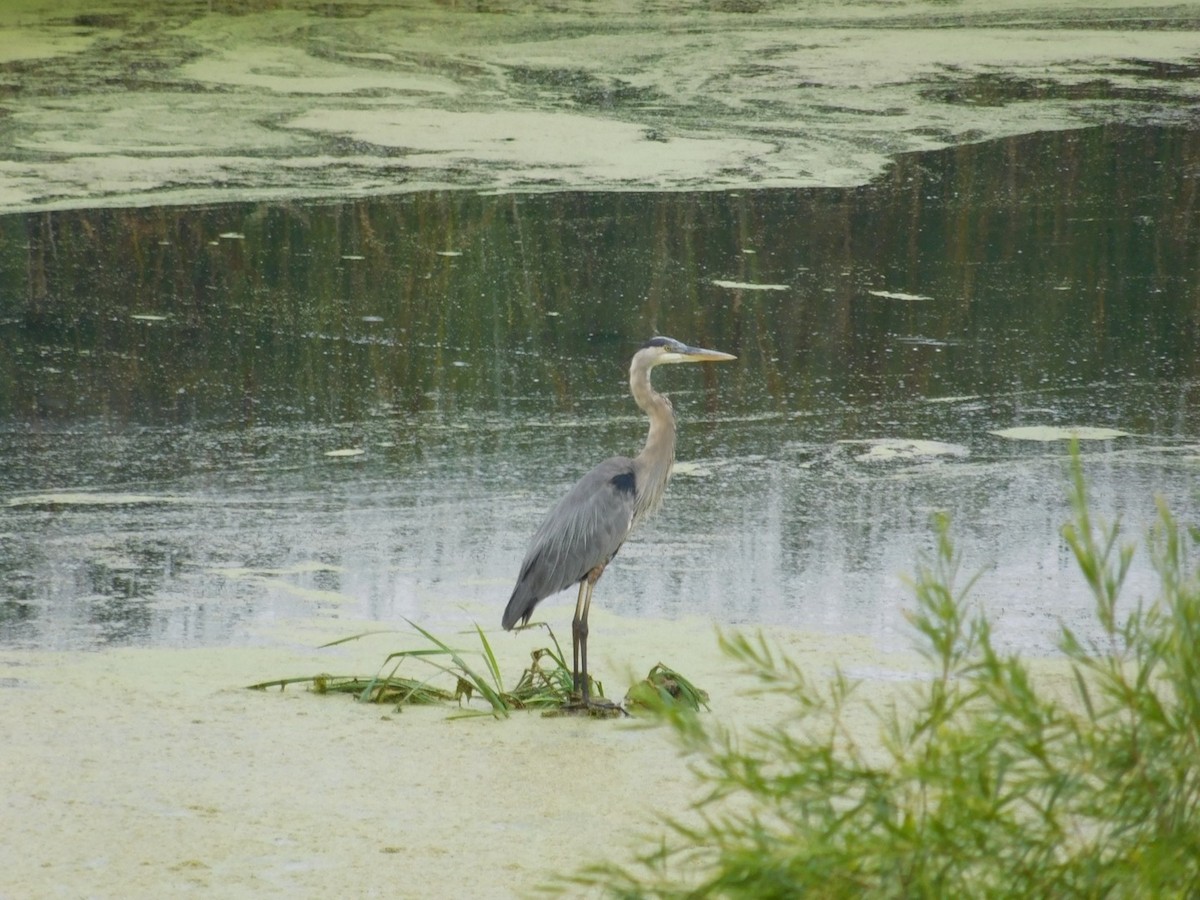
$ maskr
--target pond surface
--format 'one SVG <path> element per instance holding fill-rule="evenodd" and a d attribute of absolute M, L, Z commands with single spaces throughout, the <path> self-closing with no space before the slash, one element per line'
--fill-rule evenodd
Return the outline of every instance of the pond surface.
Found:
<path fill-rule="evenodd" d="M 0 217 L 0 646 L 82 649 L 115 644 L 186 646 L 255 643 L 290 621 L 326 617 L 446 626 L 474 620 L 495 629 L 527 541 L 546 509 L 573 480 L 604 457 L 640 448 L 645 426 L 624 384 L 629 355 L 655 332 L 738 354 L 732 365 L 659 369 L 655 386 L 672 396 L 680 423 L 679 464 L 662 513 L 629 542 L 597 590 L 596 603 L 620 613 L 857 632 L 904 645 L 905 575 L 932 545 L 931 513 L 948 510 L 967 573 L 987 569 L 974 593 L 994 616 L 1001 640 L 1023 648 L 1048 649 L 1059 619 L 1078 624 L 1092 607 L 1058 530 L 1067 517 L 1066 442 L 1013 439 L 993 433 L 1019 427 L 1100 428 L 1125 433 L 1082 445 L 1096 510 L 1139 536 L 1153 519 L 1155 494 L 1190 523 L 1200 510 L 1200 217 L 1200 133 L 1186 128 L 1109 126 L 1021 137 L 902 157 L 866 188 L 681 193 L 417 194 L 375 200 L 56 212 Z M 573 597 L 563 594 L 538 613 L 565 632 Z M 1130 598 L 1154 589 L 1144 552 L 1130 575 Z"/>

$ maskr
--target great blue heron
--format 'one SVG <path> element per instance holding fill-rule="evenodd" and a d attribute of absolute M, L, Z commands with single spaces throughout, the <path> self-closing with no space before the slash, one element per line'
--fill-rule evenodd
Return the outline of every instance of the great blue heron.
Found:
<path fill-rule="evenodd" d="M 527 624 L 538 602 L 577 583 L 579 588 L 572 626 L 574 692 L 586 707 L 591 705 L 587 668 L 588 613 L 595 584 L 634 527 L 659 508 L 672 471 L 677 429 L 670 401 L 651 387 L 650 373 L 655 366 L 670 363 L 714 362 L 736 359 L 732 354 L 688 346 L 669 337 L 654 337 L 631 358 L 629 384 L 635 402 L 649 417 L 649 431 L 644 448 L 635 458 L 618 456 L 605 460 L 580 479 L 549 512 L 534 534 L 501 622 L 506 631 L 518 624 Z"/>

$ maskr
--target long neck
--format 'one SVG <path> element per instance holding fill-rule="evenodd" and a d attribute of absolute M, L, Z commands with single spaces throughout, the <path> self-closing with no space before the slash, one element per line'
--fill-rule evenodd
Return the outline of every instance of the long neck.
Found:
<path fill-rule="evenodd" d="M 650 381 L 650 368 L 635 362 L 630 371 L 630 388 L 636 403 L 649 417 L 649 430 L 644 448 L 634 460 L 638 483 L 636 520 L 653 513 L 661 503 L 674 461 L 676 434 L 674 414 L 669 400 L 652 388 Z"/>

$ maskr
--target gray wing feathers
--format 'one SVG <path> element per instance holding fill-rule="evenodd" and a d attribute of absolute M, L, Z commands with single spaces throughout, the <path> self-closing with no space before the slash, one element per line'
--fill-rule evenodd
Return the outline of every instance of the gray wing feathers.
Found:
<path fill-rule="evenodd" d="M 578 583 L 595 567 L 607 563 L 615 554 L 629 533 L 634 513 L 636 493 L 632 460 L 625 457 L 614 457 L 600 464 L 578 481 L 549 512 L 535 534 L 522 564 L 519 577 L 502 619 L 503 628 L 510 629 L 519 621 L 527 621 L 534 608 L 542 599 Z"/>

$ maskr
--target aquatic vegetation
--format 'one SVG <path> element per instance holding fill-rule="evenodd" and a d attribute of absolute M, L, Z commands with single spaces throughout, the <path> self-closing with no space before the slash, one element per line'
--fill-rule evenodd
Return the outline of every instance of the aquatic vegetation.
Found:
<path fill-rule="evenodd" d="M 867 290 L 866 294 L 885 299 L 889 299 L 911 301 L 924 301 L 934 299 L 925 295 L 913 294 L 905 292 L 882 290 Z"/>
<path fill-rule="evenodd" d="M 739 735 L 710 720 L 663 709 L 707 792 L 689 816 L 667 821 L 667 831 L 631 862 L 597 864 L 571 879 L 616 897 L 1151 897 L 1194 897 L 1200 882 L 1200 579 L 1191 559 L 1200 530 L 1183 528 L 1164 507 L 1146 542 L 1161 584 L 1157 598 L 1130 603 L 1119 598 L 1135 545 L 1123 540 L 1119 525 L 1099 523 L 1090 514 L 1077 448 L 1072 454 L 1072 520 L 1062 533 L 1095 600 L 1096 637 L 1088 641 L 1064 626 L 1059 642 L 1070 677 L 1052 689 L 1025 660 L 996 649 L 987 618 L 972 607 L 945 516 L 937 519 L 937 552 L 918 566 L 912 582 L 916 603 L 910 617 L 931 670 L 907 708 L 871 709 L 883 742 L 862 741 L 845 716 L 856 686 L 840 674 L 822 686 L 764 639 L 730 634 L 722 638 L 725 651 L 768 692 L 785 700 L 790 712 L 775 725 Z"/>
<path fill-rule="evenodd" d="M 354 695 L 361 702 L 394 704 L 395 706 L 458 703 L 463 716 L 488 715 L 503 717 L 516 710 L 540 710 L 550 715 L 582 712 L 573 691 L 573 677 L 554 632 L 542 622 L 529 627 L 545 627 L 552 646 L 532 650 L 530 663 L 511 690 L 506 689 L 501 670 L 485 632 L 476 624 L 479 650 L 459 650 L 411 620 L 405 620 L 424 642 L 423 646 L 389 653 L 374 676 L 336 676 L 328 674 L 267 680 L 247 687 L 257 690 L 281 689 L 302 684 L 315 693 L 342 693 Z M 693 709 L 707 704 L 708 695 L 678 673 L 660 663 L 627 694 L 626 706 L 661 706 L 664 702 Z M 428 677 L 419 680 L 399 675 L 399 669 L 407 662 L 418 662 L 428 670 Z M 590 716 L 603 718 L 622 715 L 626 708 L 615 704 L 586 711 Z M 604 699 L 603 683 L 589 676 L 592 697 Z M 324 646 L 333 646 L 377 633 L 371 632 L 345 637 Z M 454 684 L 453 691 L 431 683 L 433 678 Z M 475 697 L 483 700 L 487 707 L 470 707 Z M 479 661 L 472 664 L 467 659 L 477 657 Z"/>
<path fill-rule="evenodd" d="M 486 701 L 493 715 L 506 716 L 510 710 L 550 703 L 554 694 L 559 680 L 541 671 L 539 660 L 546 655 L 554 656 L 549 650 L 536 651 L 531 669 L 537 671 L 540 677 L 534 678 L 528 670 L 514 693 L 506 693 L 496 659 L 484 632 L 476 625 L 480 645 L 479 656 L 482 663 L 472 666 L 465 661 L 466 651 L 458 650 L 415 623 L 405 620 L 426 641 L 426 646 L 394 652 L 387 656 L 374 676 L 332 676 L 324 674 L 307 677 L 270 680 L 250 685 L 250 689 L 284 688 L 296 684 L 304 684 L 317 693 L 350 693 L 363 702 L 403 705 L 470 701 L 477 696 Z M 433 670 L 426 679 L 412 679 L 397 675 L 400 667 L 410 661 L 418 661 Z M 455 685 L 453 691 L 431 685 L 428 680 L 439 675 L 449 675 Z M 367 636 L 358 633 L 323 646 L 332 646 Z M 466 714 L 487 714 L 467 707 Z M 561 652 L 555 660 L 561 668 Z"/>
<path fill-rule="evenodd" d="M 707 711 L 709 696 L 707 692 L 699 688 L 684 676 L 660 662 L 651 669 L 646 678 L 632 686 L 626 693 L 624 705 L 628 710 L 658 712 L 666 709 L 678 709 L 698 711 L 702 705 Z"/>
<path fill-rule="evenodd" d="M 857 440 L 839 440 L 837 444 L 862 446 L 868 448 L 854 456 L 854 460 L 861 462 L 880 462 L 930 460 L 942 457 L 967 457 L 970 451 L 964 445 L 924 439 L 883 438 Z"/>
<path fill-rule="evenodd" d="M 275 688 L 282 690 L 293 684 L 303 684 L 317 694 L 336 693 L 349 694 L 365 702 L 404 705 L 423 705 L 455 701 L 455 694 L 415 679 L 392 677 L 384 678 L 319 674 L 320 675 L 270 680 L 250 685 L 249 689 L 264 690 Z"/>
<path fill-rule="evenodd" d="M 1048 426 L 1022 426 L 990 431 L 992 435 L 1011 440 L 1039 441 L 1044 442 L 1079 440 L 1098 440 L 1103 441 L 1130 436 L 1127 432 L 1111 428 L 1092 426 L 1082 426 L 1064 427 Z"/>
<path fill-rule="evenodd" d="M 769 291 L 785 291 L 790 289 L 790 285 L 785 284 L 755 283 L 715 279 L 711 282 L 715 286 L 727 289 L 734 290 Z"/>

